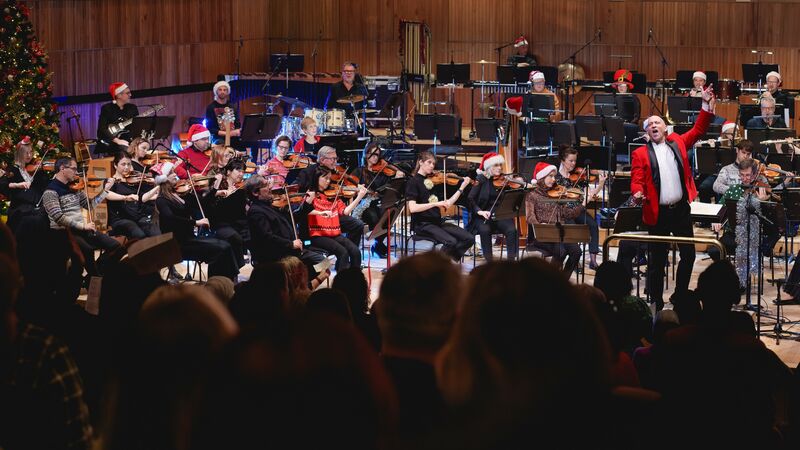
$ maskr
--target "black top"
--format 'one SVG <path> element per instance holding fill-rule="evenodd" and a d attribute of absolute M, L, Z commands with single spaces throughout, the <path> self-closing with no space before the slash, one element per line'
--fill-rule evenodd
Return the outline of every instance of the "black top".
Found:
<path fill-rule="evenodd" d="M 358 170 L 354 174 L 359 177 L 360 183 L 365 186 L 369 186 L 369 190 L 376 191 L 391 181 L 391 178 L 385 175 L 381 172 L 377 173 L 370 171 L 365 165 Z"/>
<path fill-rule="evenodd" d="M 315 163 L 310 165 L 304 169 L 301 169 L 296 178 L 295 184 L 297 184 L 300 192 L 305 192 L 312 188 L 311 184 L 313 180 L 313 176 L 319 164 Z"/>
<path fill-rule="evenodd" d="M 534 56 L 530 54 L 522 55 L 512 54 L 507 57 L 507 65 L 515 65 L 521 63 L 526 63 L 530 66 L 536 66 L 537 62 Z"/>
<path fill-rule="evenodd" d="M 247 222 L 249 227 L 251 240 L 250 244 L 254 259 L 259 262 L 272 261 L 277 261 L 286 256 L 300 256 L 300 251 L 294 248 L 292 244 L 295 238 L 290 221 L 282 212 L 272 206 L 271 202 L 260 200 L 254 200 L 247 212 Z M 307 203 L 303 202 L 304 208 Z"/>
<path fill-rule="evenodd" d="M 478 211 L 488 211 L 491 209 L 499 195 L 501 189 L 494 186 L 491 180 L 482 174 L 479 174 L 476 179 L 478 184 L 471 189 L 468 196 L 468 204 L 471 212 L 470 229 L 474 229 L 473 225 L 477 225 L 479 217 L 477 214 Z"/>
<path fill-rule="evenodd" d="M 156 200 L 156 207 L 159 213 L 159 223 L 161 232 L 165 234 L 171 232 L 179 242 L 188 240 L 194 238 L 194 234 L 195 220 L 193 216 L 193 211 L 197 209 L 197 202 L 193 194 L 182 197 L 185 203 L 181 203 L 167 198 L 163 196 L 159 196 Z"/>
<path fill-rule="evenodd" d="M 779 89 L 772 95 L 775 100 L 776 105 L 783 105 L 784 109 L 788 108 L 789 112 L 789 115 L 792 119 L 794 116 L 794 97 L 782 90 Z"/>
<path fill-rule="evenodd" d="M 758 118 L 754 117 L 748 121 L 745 127 L 746 129 L 757 128 L 766 128 L 768 127 L 766 123 L 762 118 Z M 772 126 L 769 128 L 787 128 L 787 127 L 782 117 L 774 118 Z"/>
<path fill-rule="evenodd" d="M 137 189 L 139 192 L 139 201 L 135 202 L 124 201 L 108 201 L 108 206 L 109 224 L 113 225 L 116 222 L 124 219 L 136 222 L 141 219 L 152 215 L 154 211 L 154 206 L 152 202 L 142 202 L 142 196 L 153 188 L 151 184 L 142 183 L 141 188 L 136 184 L 131 184 L 119 181 L 116 181 L 112 186 L 110 191 L 124 196 L 132 194 L 137 194 Z"/>
<path fill-rule="evenodd" d="M 238 129 L 241 127 L 239 118 L 239 114 L 235 104 L 231 103 L 221 104 L 214 100 L 207 106 L 205 114 L 206 122 L 206 126 L 210 133 L 212 142 L 219 144 L 224 143 L 224 137 L 217 135 L 221 128 L 221 118 L 224 113 L 224 109 L 228 107 L 232 109 L 234 114 L 234 121 L 231 126 L 231 130 Z M 238 142 L 238 137 L 231 137 L 231 146 Z"/>
<path fill-rule="evenodd" d="M 425 186 L 426 177 L 416 173 L 406 184 L 406 201 L 414 201 L 418 204 L 428 204 L 432 191 Z M 421 223 L 430 223 L 441 224 L 442 220 L 439 208 L 432 208 L 424 211 L 412 214 L 412 228 Z"/>
<path fill-rule="evenodd" d="M 306 141 L 304 136 L 299 142 L 298 140 L 298 145 L 302 146 L 302 152 L 308 154 L 316 155 L 318 150 L 322 147 L 319 137 L 317 137 L 317 141 L 315 144 L 311 144 Z M 297 153 L 298 149 L 296 145 L 294 151 Z"/>
<path fill-rule="evenodd" d="M 208 194 L 208 198 L 213 199 L 210 206 L 208 213 L 212 228 L 216 229 L 224 225 L 234 226 L 236 228 L 246 228 L 247 224 L 246 211 L 246 205 L 247 199 L 245 189 L 239 189 L 227 197 L 216 197 L 217 189 L 211 188 Z"/>
<path fill-rule="evenodd" d="M 342 81 L 340 81 L 331 85 L 326 103 L 327 109 L 341 109 L 345 111 L 347 116 L 352 117 L 353 115 L 353 108 L 349 103 L 345 104 L 337 103 L 337 100 L 351 95 L 362 95 L 366 97 L 368 94 L 367 88 L 362 84 L 354 83 L 351 89 L 348 90 L 344 85 Z M 352 104 L 357 108 L 355 109 L 361 109 L 365 108 L 366 100 Z"/>
<path fill-rule="evenodd" d="M 19 210 L 21 211 L 34 209 L 41 198 L 42 194 L 46 189 L 49 182 L 49 178 L 46 173 L 42 170 L 37 171 L 32 183 L 30 189 L 13 189 L 8 186 L 12 183 L 19 183 L 25 181 L 21 173 L 20 168 L 15 165 L 9 167 L 5 176 L 0 177 L 0 193 L 7 197 L 10 201 L 9 216 L 15 211 Z"/>
<path fill-rule="evenodd" d="M 121 109 L 116 103 L 108 103 L 102 106 L 98 120 L 97 133 L 97 143 L 96 152 L 103 153 L 114 153 L 119 150 L 125 151 L 128 149 L 113 143 L 113 137 L 108 131 L 108 125 L 121 122 L 126 119 L 137 117 L 139 114 L 138 108 L 135 104 L 127 103 Z M 126 140 L 132 139 L 126 129 L 116 137 Z"/>

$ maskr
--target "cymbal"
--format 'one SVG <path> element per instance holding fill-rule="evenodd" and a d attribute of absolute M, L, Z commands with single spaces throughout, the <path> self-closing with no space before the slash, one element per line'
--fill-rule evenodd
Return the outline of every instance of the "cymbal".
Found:
<path fill-rule="evenodd" d="M 359 110 L 355 110 L 355 113 L 360 114 L 366 113 L 367 114 L 372 114 L 380 112 L 379 110 L 373 109 L 363 109 Z"/>
<path fill-rule="evenodd" d="M 487 61 L 482 59 L 482 60 L 473 62 L 476 64 L 497 64 L 496 62 L 492 61 Z"/>
<path fill-rule="evenodd" d="M 360 102 L 364 100 L 366 96 L 360 95 L 351 95 L 349 96 L 343 97 L 337 100 L 336 102 L 340 104 L 346 104 Z"/>
<path fill-rule="evenodd" d="M 272 97 L 276 102 L 281 101 L 295 106 L 301 108 L 310 108 L 310 105 L 303 102 L 296 98 L 280 95 L 273 95 Z"/>
<path fill-rule="evenodd" d="M 558 66 L 559 79 L 563 82 L 568 83 L 572 81 L 583 80 L 585 79 L 585 71 L 580 65 L 569 63 L 563 63 Z M 583 86 L 570 86 L 569 89 L 575 93 L 580 92 Z"/>

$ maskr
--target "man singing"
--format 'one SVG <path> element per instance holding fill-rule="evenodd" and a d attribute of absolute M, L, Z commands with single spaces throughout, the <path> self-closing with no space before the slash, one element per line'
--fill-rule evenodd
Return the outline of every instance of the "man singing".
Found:
<path fill-rule="evenodd" d="M 710 86 L 703 91 L 701 112 L 692 129 L 682 135 L 666 133 L 666 124 L 660 116 L 650 116 L 646 130 L 650 140 L 647 144 L 636 149 L 632 156 L 632 170 L 631 191 L 636 200 L 642 202 L 642 219 L 652 235 L 694 237 L 689 204 L 696 197 L 697 193 L 688 159 L 687 151 L 706 131 L 714 116 L 712 112 L 715 104 Z M 651 254 L 648 260 L 648 277 L 649 295 L 655 300 L 657 310 L 663 309 L 663 280 L 668 248 L 667 244 L 649 244 Z M 695 256 L 694 244 L 681 244 L 679 248 L 681 257 L 677 272 L 676 293 L 687 291 Z"/>

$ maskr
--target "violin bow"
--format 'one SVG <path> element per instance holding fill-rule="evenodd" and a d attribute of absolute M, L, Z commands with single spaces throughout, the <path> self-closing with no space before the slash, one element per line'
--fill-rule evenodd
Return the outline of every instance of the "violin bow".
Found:
<path fill-rule="evenodd" d="M 33 180 L 40 169 L 48 152 L 52 149 L 48 149 L 44 153 L 31 176 L 31 180 Z M 21 170 L 25 170 L 24 166 Z M 24 189 L 28 191 L 29 188 Z"/>
<path fill-rule="evenodd" d="M 285 195 L 287 200 L 287 204 L 294 234 L 296 241 L 298 237 L 295 219 L 293 213 L 290 195 L 289 197 L 288 189 L 285 183 L 284 183 L 283 187 Z"/>
<path fill-rule="evenodd" d="M 88 216 L 90 223 L 94 223 L 92 208 L 92 204 L 91 206 L 92 201 L 89 197 L 88 188 L 88 181 L 86 175 L 85 169 L 81 171 L 84 181 L 84 192 L 87 202 L 87 206 Z"/>

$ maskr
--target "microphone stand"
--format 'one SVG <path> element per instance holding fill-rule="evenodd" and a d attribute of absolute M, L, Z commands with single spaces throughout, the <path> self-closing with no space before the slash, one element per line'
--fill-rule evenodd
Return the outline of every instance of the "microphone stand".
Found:
<path fill-rule="evenodd" d="M 498 65 L 501 64 L 501 50 L 505 48 L 514 45 L 514 41 L 509 43 L 505 44 L 494 49 L 497 53 L 498 57 L 497 56 L 497 61 Z"/>
<path fill-rule="evenodd" d="M 651 29 L 648 36 L 648 41 L 652 40 L 655 47 L 661 58 L 662 72 L 662 89 L 664 89 L 663 82 L 664 84 L 666 67 L 668 67 L 668 63 L 664 54 L 652 33 L 652 29 Z M 662 106 L 659 112 L 661 115 L 661 111 L 665 110 L 666 106 L 665 107 L 666 96 L 662 95 Z"/>
<path fill-rule="evenodd" d="M 571 61 L 571 72 L 570 86 L 574 91 L 575 81 L 575 71 L 576 57 L 579 53 L 598 39 L 599 34 L 595 33 L 594 37 L 573 53 L 561 63 L 564 64 Z M 566 109 L 565 118 L 569 117 L 570 110 L 572 113 L 572 119 L 575 119 L 575 95 L 568 87 L 566 90 L 567 100 L 565 104 Z M 571 109 L 569 106 L 571 103 Z"/>
<path fill-rule="evenodd" d="M 312 71 L 313 69 L 312 78 L 312 108 L 316 108 L 317 92 L 318 81 L 317 75 L 316 64 L 318 49 L 319 40 L 321 39 L 322 35 L 322 30 L 320 29 L 317 40 L 311 55 L 312 59 Z"/>

